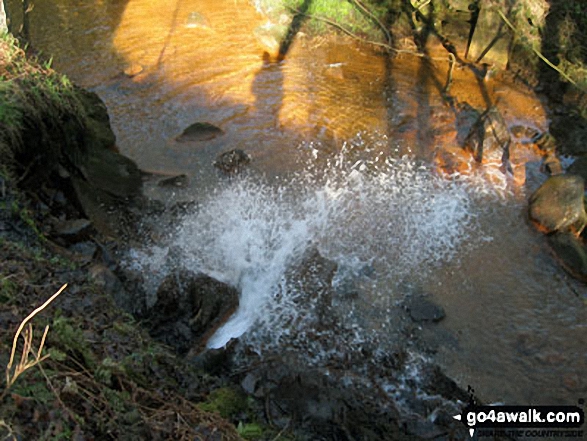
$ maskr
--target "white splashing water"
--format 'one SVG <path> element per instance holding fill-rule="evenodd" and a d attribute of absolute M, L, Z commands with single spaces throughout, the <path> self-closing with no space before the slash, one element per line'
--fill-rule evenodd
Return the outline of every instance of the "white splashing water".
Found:
<path fill-rule="evenodd" d="M 238 288 L 241 294 L 238 310 L 208 341 L 208 347 L 215 348 L 222 347 L 233 338 L 241 337 L 251 342 L 279 342 L 282 336 L 289 335 L 293 323 L 301 327 L 312 306 L 293 299 L 300 294 L 283 287 L 288 268 L 295 266 L 310 247 L 317 247 L 322 255 L 338 263 L 341 268 L 359 268 L 368 264 L 375 267 L 379 286 L 398 281 L 416 272 L 419 278 L 425 278 L 429 270 L 455 258 L 479 239 L 473 206 L 476 197 L 489 192 L 486 185 L 473 178 L 443 177 L 407 158 L 350 161 L 342 155 L 321 171 L 307 171 L 276 186 L 250 178 L 237 179 L 211 194 L 196 212 L 182 219 L 168 246 L 179 251 L 182 265 L 194 271 L 200 271 Z M 134 259 L 145 271 L 161 269 L 165 253 L 160 249 L 150 253 L 135 254 Z M 355 332 L 358 342 L 364 337 Z M 383 298 L 391 294 L 378 292 Z"/>

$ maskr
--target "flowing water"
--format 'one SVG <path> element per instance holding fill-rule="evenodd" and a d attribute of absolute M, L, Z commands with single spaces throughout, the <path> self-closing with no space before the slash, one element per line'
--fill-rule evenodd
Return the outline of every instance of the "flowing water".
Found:
<path fill-rule="evenodd" d="M 282 63 L 275 60 L 277 43 L 271 39 L 272 24 L 244 0 L 220 2 L 187 0 L 165 3 L 150 0 L 67 2 L 38 1 L 30 14 L 32 42 L 36 49 L 54 57 L 54 67 L 68 74 L 74 81 L 97 92 L 106 101 L 120 149 L 148 171 L 188 174 L 192 185 L 182 193 L 172 194 L 151 190 L 155 197 L 199 200 L 199 210 L 180 219 L 160 247 L 135 251 L 135 263 L 149 271 L 165 267 L 169 248 L 180 255 L 184 267 L 202 270 L 241 289 L 240 310 L 209 340 L 209 346 L 221 346 L 234 336 L 260 350 L 287 344 L 313 351 L 307 335 L 300 332 L 314 312 L 312 301 L 300 302 L 300 293 L 288 286 L 287 273 L 311 247 L 340 266 L 334 280 L 341 297 L 333 299 L 336 319 L 347 332 L 344 337 L 349 352 L 368 341 L 384 351 L 397 339 L 390 316 L 412 286 L 429 294 L 447 313 L 433 334 L 440 343 L 434 358 L 463 388 L 470 384 L 484 401 L 526 404 L 573 404 L 587 393 L 587 289 L 564 273 L 549 253 L 544 240 L 526 221 L 526 198 L 541 180 L 536 152 L 519 142 L 513 157 L 515 179 L 506 179 L 495 166 L 475 167 L 458 145 L 461 135 L 455 128 L 457 117 L 440 93 L 450 66 L 443 53 L 432 46 L 433 62 L 407 54 L 392 58 L 338 37 L 311 38 L 299 32 Z M 496 102 L 509 126 L 520 125 L 542 131 L 548 127 L 547 111 L 531 92 L 506 82 L 477 80 L 470 70 L 456 68 L 451 91 L 454 100 L 480 108 Z M 219 153 L 235 148 L 245 149 L 253 158 L 249 174 L 226 181 L 210 164 Z M 206 121 L 221 127 L 226 134 L 207 142 L 177 143 L 174 138 L 195 121 Z M 358 295 L 346 299 L 344 285 L 351 283 Z M 327 347 L 315 350 L 317 364 Z M 155 271 L 154 285 L 165 274 Z"/>

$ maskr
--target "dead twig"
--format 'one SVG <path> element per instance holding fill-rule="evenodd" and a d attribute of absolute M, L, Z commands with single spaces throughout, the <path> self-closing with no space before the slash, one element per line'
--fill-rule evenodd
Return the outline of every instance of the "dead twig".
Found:
<path fill-rule="evenodd" d="M 67 286 L 65 283 L 61 288 L 44 303 L 28 315 L 21 323 L 14 337 L 12 347 L 10 358 L 6 368 L 6 386 L 1 396 L 2 399 L 9 389 L 20 375 L 27 370 L 49 357 L 49 354 L 43 355 L 42 354 L 49 326 L 46 326 L 38 349 L 35 353 L 33 346 L 33 327 L 29 322 L 37 314 L 47 307 L 56 297 L 60 295 Z M 24 328 L 23 341 L 23 346 L 21 356 L 19 362 L 13 367 L 18 344 L 18 340 L 22 333 Z M 30 358 L 32 354 L 32 361 Z"/>

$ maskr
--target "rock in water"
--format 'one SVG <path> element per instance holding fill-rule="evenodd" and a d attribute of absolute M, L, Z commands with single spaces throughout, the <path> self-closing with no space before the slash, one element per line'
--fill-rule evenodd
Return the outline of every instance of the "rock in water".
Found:
<path fill-rule="evenodd" d="M 104 191 L 116 197 L 125 198 L 134 197 L 140 195 L 142 187 L 142 178 L 141 173 L 136 164 L 128 158 L 112 151 L 104 149 L 99 149 L 90 151 L 85 162 L 80 164 L 79 168 L 84 176 L 91 186 Z"/>
<path fill-rule="evenodd" d="M 568 233 L 559 233 L 549 237 L 548 241 L 557 259 L 564 269 L 573 276 L 583 281 L 587 281 L 587 247 L 582 242 L 573 235 Z"/>
<path fill-rule="evenodd" d="M 495 107 L 491 107 L 480 116 L 471 129 L 465 141 L 465 147 L 471 151 L 476 161 L 484 164 L 491 163 L 500 164 L 503 172 L 511 172 L 511 165 L 509 161 L 509 150 L 511 141 L 511 137 L 508 129 L 500 113 Z"/>
<path fill-rule="evenodd" d="M 234 174 L 240 172 L 244 166 L 250 163 L 252 157 L 242 150 L 238 149 L 234 149 L 223 153 L 219 155 L 214 163 L 215 167 L 225 172 L 230 174 Z"/>
<path fill-rule="evenodd" d="M 185 27 L 188 28 L 200 28 L 207 29 L 211 26 L 208 20 L 201 12 L 194 11 L 189 14 L 186 20 Z"/>
<path fill-rule="evenodd" d="M 413 321 L 418 322 L 438 322 L 446 316 L 443 308 L 424 296 L 419 295 L 412 298 L 405 304 Z"/>
<path fill-rule="evenodd" d="M 215 138 L 224 134 L 223 130 L 209 123 L 205 122 L 196 122 L 185 129 L 181 135 L 176 138 L 176 141 L 181 143 L 190 142 L 198 142 L 210 140 Z"/>
<path fill-rule="evenodd" d="M 546 233 L 574 230 L 578 232 L 581 232 L 587 222 L 587 216 L 584 206 L 584 180 L 580 176 L 568 174 L 552 176 L 530 197 L 529 210 L 530 218 L 537 224 L 538 228 Z"/>
<path fill-rule="evenodd" d="M 158 288 L 156 303 L 146 312 L 150 323 L 151 334 L 156 338 L 173 347 L 180 353 L 184 353 L 194 346 L 203 346 L 207 336 L 212 335 L 234 311 L 238 305 L 238 291 L 234 288 L 203 274 L 196 274 L 190 271 L 181 269 L 167 276 Z"/>

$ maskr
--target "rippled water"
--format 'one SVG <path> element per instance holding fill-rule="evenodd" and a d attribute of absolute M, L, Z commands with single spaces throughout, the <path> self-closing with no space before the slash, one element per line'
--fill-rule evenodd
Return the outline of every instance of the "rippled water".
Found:
<path fill-rule="evenodd" d="M 262 36 L 268 20 L 243 1 L 221 2 L 187 0 L 168 4 L 149 1 L 37 2 L 31 15 L 32 43 L 37 49 L 54 56 L 54 66 L 99 93 L 108 105 L 120 149 L 146 170 L 187 173 L 193 185 L 180 197 L 200 199 L 202 209 L 181 220 L 168 240 L 182 251 L 186 266 L 204 270 L 242 288 L 240 312 L 210 342 L 215 346 L 238 334 L 252 345 L 279 339 L 295 319 L 311 312 L 283 294 L 283 274 L 311 244 L 340 265 L 339 283 L 347 277 L 358 279 L 360 297 L 351 304 L 341 302 L 339 319 L 357 328 L 356 341 L 368 339 L 386 347 L 394 332 L 386 328 L 386 314 L 404 294 L 405 282 L 429 293 L 447 312 L 434 334 L 440 345 L 436 358 L 462 386 L 472 385 L 484 401 L 544 404 L 571 404 L 587 393 L 587 337 L 586 288 L 563 273 L 548 251 L 543 238 L 526 223 L 526 195 L 538 182 L 537 159 L 530 150 L 518 150 L 514 182 L 507 182 L 497 170 L 480 168 L 467 178 L 447 177 L 436 172 L 434 162 L 440 152 L 458 152 L 455 115 L 438 94 L 449 67 L 441 52 L 433 63 L 406 54 L 392 59 L 340 38 L 314 39 L 298 34 L 283 63 L 274 63 L 275 47 Z M 477 81 L 468 69 L 455 69 L 451 92 L 457 101 L 484 108 L 488 98 L 497 104 L 509 125 L 522 124 L 544 131 L 548 123 L 546 110 L 530 92 L 507 83 Z M 253 155 L 252 171 L 247 178 L 224 181 L 210 165 L 217 153 L 239 147 Z M 222 127 L 226 134 L 207 143 L 176 144 L 174 137 L 194 121 L 206 121 Z M 165 258 L 167 244 L 158 249 L 136 251 L 140 263 L 147 266 Z M 206 19 L 194 27 L 188 21 L 195 11 Z"/>

